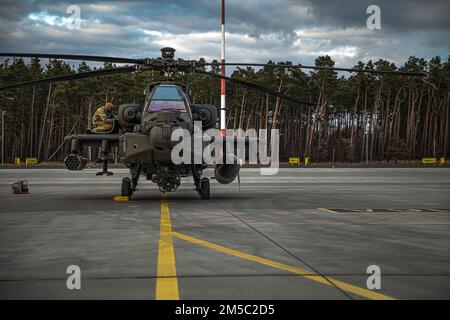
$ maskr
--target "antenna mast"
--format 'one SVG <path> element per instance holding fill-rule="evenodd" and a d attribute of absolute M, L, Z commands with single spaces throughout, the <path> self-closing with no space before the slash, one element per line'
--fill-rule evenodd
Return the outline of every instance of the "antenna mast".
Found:
<path fill-rule="evenodd" d="M 221 84 L 221 104 L 220 123 L 220 127 L 222 136 L 225 136 L 226 122 L 226 104 L 225 91 L 226 93 L 225 86 L 225 79 L 223 78 L 225 75 L 225 0 L 221 0 L 221 77 L 222 75 Z"/>

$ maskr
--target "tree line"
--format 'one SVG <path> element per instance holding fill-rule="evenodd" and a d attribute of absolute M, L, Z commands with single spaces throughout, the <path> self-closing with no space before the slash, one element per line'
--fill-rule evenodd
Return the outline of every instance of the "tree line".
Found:
<path fill-rule="evenodd" d="M 281 93 L 299 97 L 303 101 L 312 102 L 313 106 L 295 103 L 231 83 L 227 83 L 227 128 L 280 129 L 280 159 L 309 156 L 314 161 L 336 161 L 345 162 L 413 160 L 421 157 L 446 156 L 449 151 L 450 55 L 445 62 L 439 56 L 428 60 L 411 56 L 401 67 L 385 60 L 358 62 L 355 68 L 363 70 L 427 72 L 427 77 L 401 77 L 397 75 L 360 73 L 347 75 L 328 70 L 320 70 L 307 72 L 297 69 L 265 67 L 257 69 L 251 68 L 236 68 L 231 77 L 256 83 Z M 74 133 L 83 133 L 97 107 L 111 101 L 116 107 L 123 103 L 144 103 L 144 90 L 147 84 L 158 79 L 160 74 L 150 71 L 139 72 L 40 85 L 0 92 L 0 109 L 5 111 L 5 160 L 9 162 L 15 158 L 36 157 L 41 161 L 62 161 L 67 153 L 69 146 L 62 145 L 64 136 Z M 4 85 L 26 81 L 95 70 L 85 62 L 75 65 L 56 59 L 42 61 L 36 57 L 26 62 L 20 58 L 4 60 L 0 67 L 0 85 Z M 190 85 L 192 102 L 213 104 L 220 108 L 220 81 L 204 75 L 195 73 L 176 76 Z M 329 56 L 320 56 L 315 61 L 316 66 L 333 67 L 335 63 Z M 101 68 L 110 68 L 115 65 L 105 63 Z M 213 67 L 211 72 L 219 74 L 219 68 Z M 291 64 L 287 61 L 279 64 Z"/>

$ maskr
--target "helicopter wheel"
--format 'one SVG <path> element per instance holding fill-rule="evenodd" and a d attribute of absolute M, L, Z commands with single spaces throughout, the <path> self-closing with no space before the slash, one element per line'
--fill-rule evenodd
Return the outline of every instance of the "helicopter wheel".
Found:
<path fill-rule="evenodd" d="M 210 198 L 210 180 L 207 178 L 202 178 L 201 181 L 200 195 L 202 200 L 209 200 Z"/>
<path fill-rule="evenodd" d="M 132 193 L 131 181 L 130 178 L 126 177 L 122 179 L 122 183 L 121 194 L 122 196 L 126 196 L 130 197 Z"/>

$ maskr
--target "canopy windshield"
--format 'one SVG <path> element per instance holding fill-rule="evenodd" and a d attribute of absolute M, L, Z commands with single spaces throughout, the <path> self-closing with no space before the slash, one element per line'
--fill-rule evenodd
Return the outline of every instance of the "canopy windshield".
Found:
<path fill-rule="evenodd" d="M 148 108 L 148 112 L 157 112 L 167 110 L 175 110 L 185 112 L 186 110 L 185 102 L 177 87 L 172 85 L 163 85 L 155 88 L 155 91 L 149 103 Z"/>

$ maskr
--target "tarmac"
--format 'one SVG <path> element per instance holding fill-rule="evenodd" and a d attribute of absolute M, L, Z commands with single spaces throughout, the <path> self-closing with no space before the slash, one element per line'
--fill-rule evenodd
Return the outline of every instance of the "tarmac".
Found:
<path fill-rule="evenodd" d="M 237 182 L 227 185 L 211 181 L 211 200 L 202 200 L 193 189 L 192 178 L 183 178 L 181 187 L 175 192 L 164 195 L 159 192 L 156 186 L 142 177 L 137 191 L 129 201 L 113 201 L 120 192 L 121 178 L 128 175 L 126 169 L 112 169 L 114 176 L 95 177 L 95 168 L 73 173 L 63 169 L 0 169 L 0 299 L 450 299 L 450 168 L 282 168 L 275 176 L 261 176 L 258 168 L 242 168 L 240 188 Z M 81 289 L 68 289 L 68 266 L 79 266 Z M 30 194 L 10 195 L 10 184 L 19 180 L 28 180 Z"/>

